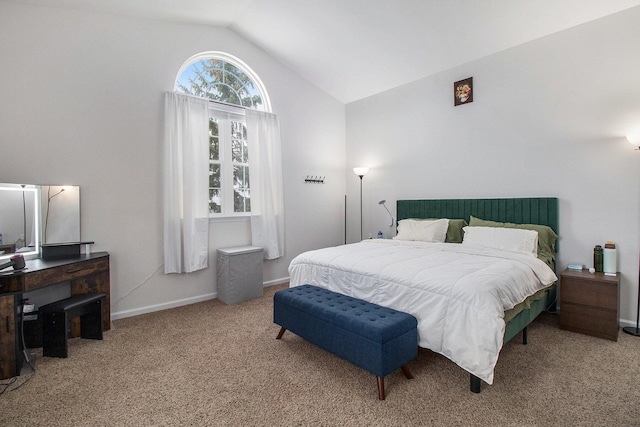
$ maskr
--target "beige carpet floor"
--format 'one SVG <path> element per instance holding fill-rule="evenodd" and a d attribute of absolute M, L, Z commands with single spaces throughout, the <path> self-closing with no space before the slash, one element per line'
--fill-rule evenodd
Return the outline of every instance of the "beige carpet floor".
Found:
<path fill-rule="evenodd" d="M 386 378 L 386 401 L 378 401 L 375 377 L 287 332 L 281 340 L 275 340 L 279 327 L 272 322 L 272 296 L 279 287 L 266 288 L 264 297 L 229 306 L 215 300 L 116 321 L 102 341 L 71 339 L 68 359 L 42 358 L 36 349 L 36 374 L 19 389 L 28 376 L 20 376 L 0 397 L 0 426 L 292 426 L 296 425 L 327 426 L 640 426 L 640 339 L 621 332 L 618 343 L 560 330 L 556 315 L 544 314 L 529 327 L 529 345 L 522 345 L 518 337 L 503 348 L 492 385 L 484 384 L 480 395 L 469 392 L 469 375 L 444 357 L 423 349 L 409 366 L 415 378 L 408 381 L 399 370 Z"/>

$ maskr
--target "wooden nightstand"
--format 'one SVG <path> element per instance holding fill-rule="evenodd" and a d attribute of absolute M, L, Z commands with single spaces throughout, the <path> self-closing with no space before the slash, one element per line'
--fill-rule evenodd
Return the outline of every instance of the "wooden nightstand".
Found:
<path fill-rule="evenodd" d="M 587 270 L 575 271 L 567 269 L 560 274 L 560 328 L 593 336 L 617 341 L 619 329 L 618 323 L 619 315 L 619 290 L 620 272 L 614 276 L 607 276 L 602 273 L 590 274 Z"/>

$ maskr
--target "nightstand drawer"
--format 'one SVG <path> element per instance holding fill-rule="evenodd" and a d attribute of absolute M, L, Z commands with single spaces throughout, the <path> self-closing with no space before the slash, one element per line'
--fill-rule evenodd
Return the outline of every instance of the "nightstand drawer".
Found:
<path fill-rule="evenodd" d="M 561 329 L 567 330 L 616 341 L 618 337 L 618 326 L 617 311 L 600 309 L 596 307 L 577 305 L 565 302 L 561 307 L 560 325 Z"/>
<path fill-rule="evenodd" d="M 560 293 L 561 303 L 573 303 L 581 305 L 612 309 L 616 310 L 618 303 L 618 290 L 616 284 L 589 282 L 591 281 L 584 281 L 574 278 L 562 277 L 560 288 Z"/>

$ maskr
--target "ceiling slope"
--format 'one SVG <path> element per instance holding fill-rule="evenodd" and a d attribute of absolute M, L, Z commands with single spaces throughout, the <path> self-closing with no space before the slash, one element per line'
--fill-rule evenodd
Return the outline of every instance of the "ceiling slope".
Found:
<path fill-rule="evenodd" d="M 34 0 L 14 0 L 7 2 L 81 9 L 102 13 L 108 13 L 181 22 L 228 27 L 264 50 L 279 61 L 340 101 L 349 103 L 532 40 L 639 5 L 640 0 L 336 0 Z"/>

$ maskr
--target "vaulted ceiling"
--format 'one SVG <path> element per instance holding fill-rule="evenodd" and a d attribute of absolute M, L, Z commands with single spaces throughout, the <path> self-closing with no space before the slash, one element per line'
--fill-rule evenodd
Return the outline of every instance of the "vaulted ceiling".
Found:
<path fill-rule="evenodd" d="M 342 102 L 348 103 L 491 54 L 640 4 L 639 0 L 247 0 L 6 0 L 10 2 L 82 9 L 99 12 L 226 27 L 265 50 L 270 55 Z"/>

